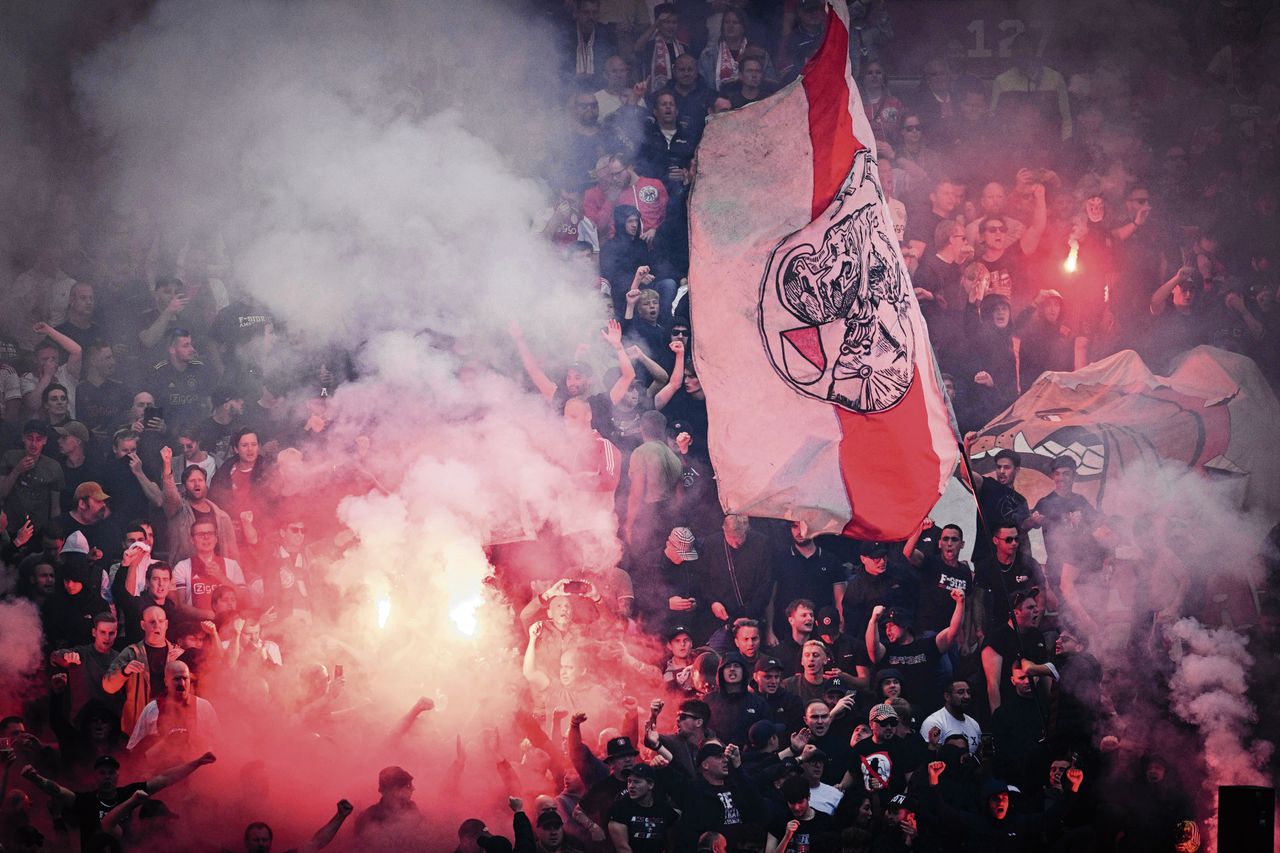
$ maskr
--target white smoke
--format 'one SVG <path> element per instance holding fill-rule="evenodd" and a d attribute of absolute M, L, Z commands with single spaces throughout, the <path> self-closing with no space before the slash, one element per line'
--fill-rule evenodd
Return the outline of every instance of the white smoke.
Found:
<path fill-rule="evenodd" d="M 1254 662 L 1242 635 L 1227 628 L 1210 629 L 1193 618 L 1183 618 L 1170 627 L 1168 634 L 1174 645 L 1175 671 L 1170 679 L 1171 707 L 1180 718 L 1198 728 L 1203 744 L 1203 758 L 1208 772 L 1203 781 L 1203 791 L 1207 800 L 1213 803 L 1213 815 L 1208 819 L 1210 841 L 1207 849 L 1213 850 L 1216 837 L 1218 787 L 1225 785 L 1272 785 L 1265 771 L 1275 746 L 1269 742 L 1251 739 L 1250 732 L 1257 720 L 1255 708 L 1246 696 L 1248 673 Z"/>
<path fill-rule="evenodd" d="M 42 656 L 40 640 L 41 628 L 39 613 L 32 603 L 23 599 L 0 601 L 0 636 L 6 638 L 0 644 L 0 706 L 0 715 L 22 714 L 21 702 L 35 695 L 44 687 L 31 679 L 39 672 Z"/>
<path fill-rule="evenodd" d="M 360 484 L 336 509 L 353 536 L 328 571 L 343 603 L 335 624 L 299 625 L 288 638 L 289 663 L 348 661 L 347 675 L 367 702 L 345 720 L 339 750 L 305 741 L 266 722 L 245 733 L 246 741 L 292 789 L 280 800 L 295 808 L 327 797 L 350 796 L 362 807 L 379 765 L 398 762 L 416 773 L 442 769 L 454 758 L 454 733 L 469 737 L 485 725 L 505 724 L 523 683 L 510 613 L 489 585 L 489 542 L 558 526 L 574 499 L 564 425 L 524 385 L 504 329 L 518 319 L 553 375 L 581 340 L 599 344 L 600 299 L 530 226 L 547 198 L 531 177 L 543 159 L 547 122 L 559 117 L 548 34 L 493 2 L 226 2 L 166 0 L 139 26 L 95 54 L 76 74 L 86 113 L 110 145 L 109 207 L 124 211 L 146 209 L 176 244 L 214 233 L 228 246 L 233 278 L 287 324 L 291 340 L 312 349 L 332 342 L 357 351 L 358 380 L 341 386 L 327 405 L 328 427 L 305 445 L 307 462 L 289 472 L 295 494 Z M 431 803 L 440 844 L 467 813 L 489 815 L 504 799 L 453 791 Z M 417 728 L 426 735 L 387 748 L 384 733 L 418 696 L 448 698 Z M 617 560 L 619 550 L 610 515 L 587 517 L 595 561 Z M 468 771 L 468 785 L 489 784 L 488 775 Z M 288 350 L 272 354 L 276 364 L 302 357 Z M 338 779 L 301 790 L 298 779 Z"/>

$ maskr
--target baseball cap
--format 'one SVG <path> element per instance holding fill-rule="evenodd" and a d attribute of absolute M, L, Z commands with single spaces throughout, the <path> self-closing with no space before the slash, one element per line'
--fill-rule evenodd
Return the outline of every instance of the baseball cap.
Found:
<path fill-rule="evenodd" d="M 69 421 L 63 425 L 54 428 L 55 432 L 61 437 L 72 436 L 78 439 L 83 444 L 87 444 L 89 440 L 89 431 L 85 425 L 77 421 Z"/>
<path fill-rule="evenodd" d="M 463 821 L 458 830 L 459 839 L 468 838 L 475 838 L 486 831 L 486 827 L 484 822 L 477 818 L 470 818 Z"/>
<path fill-rule="evenodd" d="M 145 820 L 159 818 L 166 818 L 175 819 L 180 816 L 171 810 L 163 801 L 154 799 L 149 799 L 140 806 L 139 811 L 139 817 Z"/>
<path fill-rule="evenodd" d="M 378 781 L 379 790 L 389 789 L 408 786 L 412 783 L 413 777 L 401 767 L 397 766 L 389 766 L 384 768 L 379 772 Z"/>
<path fill-rule="evenodd" d="M 667 541 L 684 561 L 698 559 L 698 553 L 694 547 L 694 533 L 687 527 L 676 527 L 671 530 Z"/>
<path fill-rule="evenodd" d="M 889 549 L 887 544 L 879 541 L 871 541 L 862 543 L 860 551 L 861 556 L 865 556 L 871 558 L 877 558 L 888 557 Z"/>
<path fill-rule="evenodd" d="M 695 764 L 699 766 L 707 759 L 713 757 L 720 757 L 724 755 L 725 749 L 724 745 L 719 743 L 710 742 L 704 744 L 698 751 L 696 755 Z"/>
<path fill-rule="evenodd" d="M 651 765 L 643 763 L 638 763 L 628 770 L 623 772 L 622 778 L 626 778 L 632 776 L 653 781 L 656 780 L 656 771 Z"/>
<path fill-rule="evenodd" d="M 878 722 L 887 722 L 891 720 L 896 724 L 898 717 L 896 710 L 890 705 L 886 703 L 881 703 L 874 706 L 869 713 L 869 721 Z"/>
<path fill-rule="evenodd" d="M 212 391 L 211 396 L 211 404 L 213 408 L 217 408 L 230 400 L 239 400 L 244 398 L 243 394 L 228 386 L 220 386 Z"/>
<path fill-rule="evenodd" d="M 109 499 L 109 495 L 105 493 L 99 483 L 92 481 L 86 481 L 78 485 L 74 493 L 74 497 L 77 501 L 83 498 L 91 498 L 95 500 L 104 501 Z"/>
<path fill-rule="evenodd" d="M 827 693 L 838 692 L 845 696 L 855 689 L 847 680 L 840 676 L 836 676 L 826 680 L 823 685 L 823 693 Z"/>
<path fill-rule="evenodd" d="M 45 434 L 45 423 L 37 419 L 30 419 L 24 423 L 22 432 L 24 436 L 32 433 Z"/>
<path fill-rule="evenodd" d="M 758 673 L 762 672 L 779 671 L 785 671 L 785 667 L 775 658 L 761 656 L 757 661 L 755 665 L 754 671 Z"/>
<path fill-rule="evenodd" d="M 820 609 L 816 616 L 816 627 L 819 633 L 824 634 L 836 634 L 839 630 L 839 614 L 836 608 L 832 606 L 827 606 Z"/>
<path fill-rule="evenodd" d="M 117 759 L 110 755 L 102 755 L 95 759 L 92 765 L 94 769 L 101 767 L 111 767 L 115 769 L 119 769 L 121 765 Z"/>
<path fill-rule="evenodd" d="M 771 737 L 775 735 L 781 735 L 786 730 L 784 726 L 768 720 L 760 720 L 752 725 L 748 731 L 748 743 L 755 747 L 762 747 L 766 745 Z"/>
<path fill-rule="evenodd" d="M 882 624 L 894 624 L 902 628 L 909 628 L 911 625 L 911 621 L 906 611 L 896 608 L 886 610 L 881 619 Z"/>
<path fill-rule="evenodd" d="M 664 634 L 666 641 L 669 642 L 682 634 L 691 636 L 691 631 L 687 626 L 678 624 L 668 627 Z"/>
<path fill-rule="evenodd" d="M 563 820 L 557 811 L 545 810 L 539 814 L 536 820 L 536 826 L 541 827 L 551 828 L 554 827 L 562 827 L 564 824 Z"/>

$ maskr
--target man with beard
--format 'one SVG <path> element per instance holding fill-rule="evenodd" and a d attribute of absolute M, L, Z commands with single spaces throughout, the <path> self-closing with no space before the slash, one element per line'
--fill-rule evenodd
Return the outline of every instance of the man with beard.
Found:
<path fill-rule="evenodd" d="M 871 737 L 858 741 L 852 748 L 852 765 L 844 779 L 844 789 L 853 784 L 861 784 L 866 792 L 879 791 L 882 797 L 890 797 L 904 792 L 911 772 L 928 756 L 928 750 L 920 739 L 897 737 L 899 718 L 892 705 L 882 703 L 873 707 L 869 715 Z"/>
<path fill-rule="evenodd" d="M 23 767 L 21 775 L 54 800 L 64 809 L 75 811 L 81 836 L 81 850 L 92 850 L 90 843 L 101 827 L 102 818 L 113 809 L 131 798 L 136 791 L 146 791 L 150 796 L 184 779 L 201 767 L 216 761 L 214 753 L 208 752 L 195 759 L 162 772 L 146 781 L 120 786 L 118 782 L 119 761 L 110 756 L 102 756 L 94 761 L 93 768 L 98 787 L 93 791 L 79 793 L 73 792 L 40 774 L 30 765 Z"/>
<path fill-rule="evenodd" d="M 922 721 L 920 728 L 921 737 L 931 744 L 940 744 L 954 737 L 964 737 L 970 754 L 976 754 L 981 744 L 982 730 L 978 722 L 966 714 L 971 701 L 971 689 L 967 681 L 960 679 L 950 681 L 944 691 L 944 706 Z"/>
<path fill-rule="evenodd" d="M 173 475 L 171 449 L 165 446 L 160 452 L 162 463 L 163 505 L 169 528 L 169 554 L 171 561 L 180 562 L 190 557 L 194 549 L 191 533 L 192 527 L 197 520 L 211 521 L 215 524 L 218 543 L 222 545 L 221 556 L 234 560 L 240 559 L 234 525 L 228 513 L 208 498 L 208 473 L 200 464 L 188 464 L 181 475 L 185 496 L 179 494 Z"/>
<path fill-rule="evenodd" d="M 108 506 L 109 496 L 96 481 L 86 481 L 77 486 L 73 494 L 74 503 L 68 512 L 58 517 L 55 522 L 68 537 L 78 531 L 84 535 L 91 549 L 102 550 L 104 545 L 108 545 L 105 538 L 113 533 L 102 523 L 110 513 Z"/>
<path fill-rule="evenodd" d="M 129 750 L 144 756 L 155 747 L 180 752 L 216 745 L 220 737 L 220 724 L 218 716 L 211 703 L 195 695 L 192 675 L 186 663 L 176 660 L 167 664 L 164 674 L 165 693 L 149 702 L 144 708 L 136 723 L 127 746 Z"/>
<path fill-rule="evenodd" d="M 379 800 L 359 815 L 355 823 L 355 834 L 362 844 L 372 847 L 379 846 L 375 841 L 388 842 L 410 837 L 418 837 L 426 827 L 426 819 L 413 799 L 413 777 L 400 766 L 387 766 L 379 772 L 378 780 Z"/>

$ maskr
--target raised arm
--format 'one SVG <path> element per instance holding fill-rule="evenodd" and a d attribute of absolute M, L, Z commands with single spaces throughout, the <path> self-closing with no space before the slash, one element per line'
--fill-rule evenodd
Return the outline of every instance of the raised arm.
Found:
<path fill-rule="evenodd" d="M 101 820 L 101 830 L 120 838 L 123 832 L 121 822 L 125 820 L 127 816 L 149 799 L 150 795 L 144 790 L 137 790 L 131 796 L 110 810 Z"/>
<path fill-rule="evenodd" d="M 20 775 L 64 808 L 68 808 L 74 805 L 75 799 L 74 793 L 56 782 L 38 773 L 32 765 L 25 765 L 22 770 Z"/>
<path fill-rule="evenodd" d="M 338 801 L 335 813 L 312 837 L 299 848 L 299 853 L 313 853 L 327 846 L 334 838 L 345 821 L 353 813 L 353 806 L 349 801 L 343 799 Z"/>
<path fill-rule="evenodd" d="M 880 660 L 885 653 L 885 648 L 879 639 L 879 620 L 886 609 L 884 605 L 876 605 L 872 611 L 865 633 L 865 641 L 868 654 L 873 664 Z"/>
<path fill-rule="evenodd" d="M 553 398 L 558 386 L 547 376 L 530 350 L 517 323 L 513 321 L 509 326 L 509 332 L 516 347 L 523 366 L 528 376 L 542 395 L 549 400 Z"/>
<path fill-rule="evenodd" d="M 166 788 L 183 780 L 201 767 L 215 762 L 216 758 L 212 752 L 207 752 L 197 758 L 185 763 L 161 772 L 155 776 L 146 783 L 146 789 L 148 793 L 153 795 Z"/>
<path fill-rule="evenodd" d="M 44 334 L 66 352 L 68 356 L 66 364 L 67 372 L 75 379 L 79 380 L 82 360 L 82 348 L 74 339 L 58 331 L 46 323 L 37 323 L 33 330 L 39 333 Z"/>
<path fill-rule="evenodd" d="M 982 650 L 981 655 L 990 710 L 993 714 L 1001 703 L 1001 697 L 1000 680 L 1003 667 L 1003 657 L 991 647 L 987 646 Z"/>
<path fill-rule="evenodd" d="M 964 610 L 965 596 L 964 592 L 954 588 L 950 593 L 955 604 L 951 618 L 947 627 L 935 636 L 935 642 L 939 652 L 946 652 L 954 643 L 959 632 Z"/>
<path fill-rule="evenodd" d="M 668 404 L 683 384 L 684 378 L 684 367 L 685 345 L 682 340 L 672 340 L 669 347 L 675 355 L 675 362 L 668 382 L 657 394 L 654 401 L 655 409 L 662 409 Z"/>
<path fill-rule="evenodd" d="M 1033 254 L 1038 247 L 1047 225 L 1047 210 L 1045 185 L 1036 182 L 1033 186 L 1033 207 L 1031 220 L 1020 239 L 1020 247 L 1027 256 Z"/>
<path fill-rule="evenodd" d="M 636 377 L 635 369 L 622 344 L 622 333 L 621 326 L 616 319 L 610 319 L 606 329 L 601 332 L 606 342 L 615 350 L 621 374 L 610 390 L 610 399 L 613 404 L 618 404 L 624 397 Z"/>
<path fill-rule="evenodd" d="M 916 529 L 912 533 L 908 540 L 904 543 L 903 552 L 904 557 L 910 561 L 913 566 L 918 566 L 924 561 L 924 554 L 915 548 L 920 538 L 926 530 L 930 529 L 935 525 L 931 518 L 926 517 Z"/>
<path fill-rule="evenodd" d="M 1182 282 L 1190 281 L 1195 272 L 1193 267 L 1184 265 L 1169 279 L 1158 288 L 1152 295 L 1149 302 L 1149 311 L 1154 316 L 1160 316 L 1165 310 L 1168 303 L 1168 298 L 1175 286 Z"/>

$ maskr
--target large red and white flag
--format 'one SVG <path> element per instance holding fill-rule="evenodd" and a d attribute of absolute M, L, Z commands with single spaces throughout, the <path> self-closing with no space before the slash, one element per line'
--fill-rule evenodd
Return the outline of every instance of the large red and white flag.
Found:
<path fill-rule="evenodd" d="M 874 139 L 849 71 L 847 10 L 842 0 L 832 0 L 825 41 L 796 81 L 768 99 L 711 118 L 699 146 L 690 203 L 692 323 L 696 331 L 695 364 L 708 400 L 711 456 L 724 509 L 734 513 L 805 521 L 811 531 L 887 540 L 907 538 L 938 500 L 959 458 L 957 435 L 923 319 L 895 239 L 889 210 L 878 179 Z"/>

